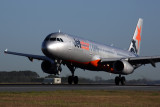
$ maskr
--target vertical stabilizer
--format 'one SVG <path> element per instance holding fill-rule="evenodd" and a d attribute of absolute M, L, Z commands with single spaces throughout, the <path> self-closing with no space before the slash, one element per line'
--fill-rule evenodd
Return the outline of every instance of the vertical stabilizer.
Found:
<path fill-rule="evenodd" d="M 138 55 L 140 54 L 140 47 L 141 41 L 142 31 L 143 19 L 139 18 L 136 28 L 136 29 L 133 36 L 130 46 L 128 50 L 129 51 L 134 53 Z"/>

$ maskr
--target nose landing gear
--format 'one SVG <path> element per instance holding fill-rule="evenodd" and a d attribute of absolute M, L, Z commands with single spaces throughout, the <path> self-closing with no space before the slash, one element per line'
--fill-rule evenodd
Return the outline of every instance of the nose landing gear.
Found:
<path fill-rule="evenodd" d="M 62 60 L 55 60 L 56 65 L 57 69 L 57 75 L 61 75 L 60 74 L 62 70 L 61 66 Z"/>

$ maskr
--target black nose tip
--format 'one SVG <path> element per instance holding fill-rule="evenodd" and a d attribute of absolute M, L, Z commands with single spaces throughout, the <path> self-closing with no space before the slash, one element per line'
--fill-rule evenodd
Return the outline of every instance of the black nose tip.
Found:
<path fill-rule="evenodd" d="M 43 42 L 42 44 L 42 48 L 41 49 L 44 54 L 47 52 L 46 43 L 47 42 Z"/>
<path fill-rule="evenodd" d="M 46 48 L 43 48 L 41 49 L 43 53 L 46 51 Z"/>

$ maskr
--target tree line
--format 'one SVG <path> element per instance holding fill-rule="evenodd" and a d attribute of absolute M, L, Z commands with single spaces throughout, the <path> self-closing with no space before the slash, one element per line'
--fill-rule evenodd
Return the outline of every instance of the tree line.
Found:
<path fill-rule="evenodd" d="M 25 71 L 9 71 L 11 72 L 4 71 L 0 71 L 0 83 L 42 83 L 44 79 L 45 78 L 58 78 L 58 76 L 54 75 L 49 75 L 45 77 L 41 77 L 35 72 L 27 70 Z M 114 79 L 105 80 L 104 81 L 101 77 L 97 76 L 92 80 L 87 78 L 79 77 L 79 83 L 94 84 L 114 84 Z M 151 84 L 149 85 L 156 84 L 160 84 L 160 80 L 156 80 L 156 81 L 146 79 L 142 78 L 144 79 L 130 80 L 129 81 L 128 79 L 127 84 Z M 67 84 L 68 82 L 68 76 L 64 77 L 60 77 L 62 82 L 62 83 Z"/>
<path fill-rule="evenodd" d="M 39 76 L 36 72 L 30 71 L 12 71 L 8 72 L 4 71 L 0 71 L 0 83 L 8 83 L 23 82 L 31 82 L 35 80 L 37 78 L 39 78 Z"/>

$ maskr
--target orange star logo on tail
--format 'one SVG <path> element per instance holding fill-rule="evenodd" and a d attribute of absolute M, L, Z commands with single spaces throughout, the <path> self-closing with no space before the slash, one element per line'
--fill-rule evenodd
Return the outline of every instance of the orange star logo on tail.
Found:
<path fill-rule="evenodd" d="M 136 40 L 138 40 L 138 49 L 140 44 L 141 38 L 141 34 L 140 36 L 141 32 L 141 25 L 139 29 L 137 25 L 137 33 Z"/>

